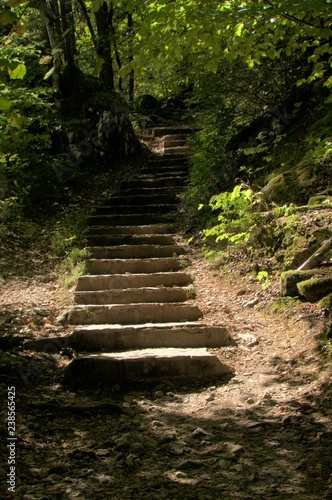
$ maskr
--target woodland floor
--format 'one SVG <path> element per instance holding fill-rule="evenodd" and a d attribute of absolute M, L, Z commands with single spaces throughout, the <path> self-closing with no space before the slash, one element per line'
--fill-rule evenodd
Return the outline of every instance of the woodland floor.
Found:
<path fill-rule="evenodd" d="M 167 384 L 120 393 L 116 388 L 90 391 L 68 389 L 62 385 L 62 371 L 70 361 L 66 350 L 56 354 L 36 353 L 14 349 L 1 353 L 1 398 L 7 402 L 7 385 L 16 387 L 16 496 L 8 493 L 6 483 L 8 449 L 4 444 L 1 453 L 2 498 L 37 499 L 92 499 L 129 500 L 190 499 L 201 500 L 332 499 L 332 391 L 330 384 L 331 369 L 319 349 L 319 337 L 324 327 L 324 319 L 312 304 L 297 305 L 283 313 L 272 313 L 267 303 L 277 295 L 277 282 L 273 283 L 262 293 L 260 284 L 233 269 L 227 273 L 210 265 L 195 248 L 189 254 L 191 265 L 188 270 L 193 277 L 197 296 L 194 300 L 205 314 L 204 322 L 225 324 L 234 339 L 233 345 L 214 351 L 233 369 L 234 377 L 206 385 L 195 385 L 177 388 Z M 8 254 L 0 261 L 3 272 L 0 301 L 2 334 L 37 338 L 71 333 L 56 323 L 56 318 L 71 297 L 59 283 L 59 272 L 45 253 L 32 250 L 21 257 Z M 2 444 L 6 443 L 6 434 L 3 429 Z"/>

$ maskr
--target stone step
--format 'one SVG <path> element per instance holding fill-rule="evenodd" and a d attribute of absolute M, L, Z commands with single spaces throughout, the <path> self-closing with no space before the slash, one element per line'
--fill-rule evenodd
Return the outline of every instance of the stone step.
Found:
<path fill-rule="evenodd" d="M 65 384 L 73 384 L 80 387 L 89 386 L 110 386 L 115 385 L 123 387 L 141 383 L 154 383 L 168 380 L 174 383 L 186 383 L 190 381 L 200 382 L 213 380 L 231 373 L 231 369 L 220 361 L 217 357 L 203 348 L 191 349 L 167 348 L 159 349 L 146 349 L 115 353 L 92 354 L 75 358 L 66 369 L 64 380 Z"/>
<path fill-rule="evenodd" d="M 190 155 L 191 151 L 191 148 L 188 146 L 177 146 L 175 147 L 164 147 L 164 155 Z"/>
<path fill-rule="evenodd" d="M 189 169 L 189 163 L 184 163 L 183 159 L 175 158 L 173 163 L 167 164 L 171 162 L 167 161 L 164 164 L 160 162 L 150 162 L 144 165 L 144 166 L 136 175 L 138 176 L 142 174 L 146 174 L 151 173 L 166 177 L 175 175 L 178 173 L 188 173 Z M 159 157 L 163 159 L 163 156 Z"/>
<path fill-rule="evenodd" d="M 89 245 L 94 246 L 105 246 L 128 245 L 174 245 L 174 238 L 170 235 L 140 235 L 130 234 L 116 235 L 108 234 L 107 227 L 103 234 L 93 234 L 89 233 L 86 237 Z"/>
<path fill-rule="evenodd" d="M 75 306 L 65 313 L 60 321 L 65 321 L 71 325 L 104 324 L 131 324 L 162 323 L 188 321 L 196 321 L 202 317 L 201 311 L 195 306 L 189 304 L 169 303 L 139 303 L 135 304 L 90 305 L 86 306 Z"/>
<path fill-rule="evenodd" d="M 153 160 L 149 160 L 142 168 L 141 172 L 143 172 L 147 169 L 152 169 L 159 172 L 168 172 L 168 171 L 172 172 L 177 170 L 177 169 L 181 170 L 188 171 L 190 167 L 187 158 L 168 158 L 166 159 L 162 156 L 157 157 L 159 158 Z"/>
<path fill-rule="evenodd" d="M 166 158 L 162 156 L 157 156 L 159 157 L 154 157 L 148 160 L 147 165 L 148 166 L 143 168 L 151 168 L 149 167 L 154 166 L 158 169 L 162 169 L 166 167 L 177 167 L 182 166 L 180 167 L 188 169 L 189 167 L 187 158 Z"/>
<path fill-rule="evenodd" d="M 180 127 L 175 126 L 173 127 L 157 127 L 152 130 L 152 136 L 155 137 L 161 137 L 169 135 L 173 136 L 178 134 L 185 135 L 189 135 L 193 133 L 193 129 L 190 127 L 184 127 L 186 126 Z"/>
<path fill-rule="evenodd" d="M 187 160 L 190 156 L 190 152 L 185 151 L 171 152 L 171 153 L 167 150 L 165 150 L 163 154 L 165 158 L 170 158 L 168 157 L 175 158 L 187 158 Z"/>
<path fill-rule="evenodd" d="M 91 275 L 79 276 L 77 284 L 76 291 L 92 291 L 116 289 L 152 287 L 156 287 L 161 286 L 165 287 L 172 286 L 185 286 L 192 283 L 192 278 L 187 273 L 181 272 L 166 272 L 164 273 L 117 274 L 107 275 Z"/>
<path fill-rule="evenodd" d="M 166 135 L 162 137 L 163 142 L 168 141 L 174 140 L 181 141 L 179 140 L 186 141 L 191 134 L 184 134 L 178 133 L 176 134 Z"/>
<path fill-rule="evenodd" d="M 183 139 L 164 139 L 163 141 L 163 145 L 164 149 L 167 148 L 173 147 L 186 146 L 187 140 L 188 139 L 181 140 Z"/>
<path fill-rule="evenodd" d="M 135 274 L 144 273 L 155 273 L 175 271 L 179 270 L 183 267 L 183 263 L 177 258 L 152 258 L 150 259 L 90 259 L 86 261 L 86 269 L 89 274 L 97 275 L 98 274 L 120 274 L 131 273 Z"/>
<path fill-rule="evenodd" d="M 163 195 L 170 195 L 168 194 L 176 195 L 180 195 L 183 191 L 183 186 L 173 186 L 169 187 L 164 187 L 136 188 L 134 187 L 126 189 L 122 188 L 115 192 L 114 196 L 134 196 L 136 195 L 147 196 L 156 195 L 154 196 Z"/>
<path fill-rule="evenodd" d="M 184 187 L 187 180 L 180 176 L 171 176 L 173 177 L 150 178 L 142 179 L 138 179 L 124 182 L 121 186 L 122 189 L 135 188 L 151 188 L 164 187 L 162 188 L 169 187 Z"/>
<path fill-rule="evenodd" d="M 172 214 L 151 214 L 147 213 L 143 214 L 138 213 L 130 214 L 121 214 L 99 215 L 93 215 L 88 218 L 90 226 L 129 226 L 138 225 L 138 226 L 154 224 L 162 224 L 174 222 L 176 215 L 176 211 Z"/>
<path fill-rule="evenodd" d="M 221 325 L 211 326 L 194 322 L 185 322 L 181 323 L 158 323 L 146 325 L 89 325 L 76 327 L 72 334 L 65 337 L 51 337 L 34 340 L 27 340 L 24 344 L 24 349 L 48 352 L 56 352 L 65 347 L 72 347 L 76 352 L 119 351 L 129 349 L 136 349 L 165 347 L 190 348 L 204 347 L 215 348 L 231 345 L 231 337 L 226 327 Z"/>
<path fill-rule="evenodd" d="M 176 287 L 145 287 L 137 288 L 115 289 L 96 291 L 76 291 L 74 294 L 75 304 L 90 304 L 98 305 L 117 304 L 150 303 L 185 302 L 188 298 L 189 289 L 182 287 Z"/>
<path fill-rule="evenodd" d="M 107 206 L 115 205 L 120 206 L 127 204 L 128 205 L 140 205 L 138 206 L 147 205 L 156 205 L 154 204 L 173 205 L 179 203 L 179 197 L 171 192 L 167 194 L 156 194 L 142 195 L 142 194 L 122 196 L 113 196 L 107 200 Z"/>
<path fill-rule="evenodd" d="M 99 235 L 104 234 L 107 230 L 107 234 L 118 235 L 160 235 L 164 234 L 168 235 L 174 233 L 174 226 L 171 224 L 153 224 L 149 225 L 143 225 L 139 226 L 135 225 L 127 226 L 89 226 L 89 234 Z"/>
<path fill-rule="evenodd" d="M 147 172 L 142 171 L 141 173 L 136 176 L 132 177 L 132 181 L 139 180 L 137 181 L 144 180 L 154 180 L 165 179 L 167 176 L 167 179 L 180 178 L 186 180 L 188 176 L 188 171 L 178 170 L 173 173 L 168 171 L 167 172 L 145 171 Z"/>
<path fill-rule="evenodd" d="M 137 205 L 123 205 L 115 206 L 117 205 L 99 206 L 95 207 L 94 215 L 101 215 L 124 214 L 137 214 L 135 213 L 144 214 L 146 213 L 151 214 L 168 214 L 172 212 L 176 209 L 175 204 L 149 204 L 145 204 Z"/>
<path fill-rule="evenodd" d="M 87 352 L 108 350 L 110 351 L 132 349 L 137 349 L 159 347 L 209 347 L 214 348 L 230 345 L 231 339 L 227 329 L 223 326 L 210 326 L 191 323 L 166 323 L 168 324 L 142 325 L 113 326 L 105 325 L 100 326 L 93 325 L 76 329 L 67 342 L 77 351 L 85 351 Z"/>
<path fill-rule="evenodd" d="M 118 246 L 105 246 L 87 247 L 87 250 L 92 258 L 97 259 L 144 259 L 160 257 L 172 257 L 186 253 L 185 249 L 177 245 L 164 245 L 160 246 L 154 245 L 120 245 Z"/>

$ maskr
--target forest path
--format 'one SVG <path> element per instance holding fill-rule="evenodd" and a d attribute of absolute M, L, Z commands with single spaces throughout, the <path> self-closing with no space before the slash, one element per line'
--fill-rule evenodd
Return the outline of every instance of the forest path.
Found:
<path fill-rule="evenodd" d="M 230 336 L 222 324 L 205 325 L 200 309 L 192 303 L 195 293 L 191 285 L 192 279 L 186 271 L 185 248 L 179 244 L 180 235 L 176 233 L 175 223 L 179 217 L 179 201 L 188 176 L 188 166 L 187 161 L 190 151 L 185 142 L 192 129 L 183 127 L 160 127 L 152 129 L 153 138 L 158 138 L 163 147 L 163 155 L 153 155 L 144 169 L 128 181 L 122 183 L 119 188 L 103 206 L 97 206 L 89 220 L 87 274 L 79 277 L 74 297 L 76 304 L 63 316 L 63 320 L 75 328 L 73 333 L 68 339 L 68 347 L 72 348 L 79 354 L 66 369 L 65 382 L 83 386 L 107 387 L 115 384 L 125 387 L 138 383 L 152 383 L 169 381 L 183 383 L 189 380 L 200 381 L 211 380 L 231 373 L 231 369 L 207 349 L 230 344 Z M 28 347 L 36 349 L 44 344 L 31 342 Z"/>
<path fill-rule="evenodd" d="M 24 333 L 30 331 L 39 338 L 43 352 L 28 350 L 6 354 L 13 368 L 2 375 L 12 385 L 17 386 L 17 424 L 19 473 L 17 487 L 17 498 L 77 499 L 148 500 L 263 500 L 329 500 L 332 495 L 331 457 L 332 431 L 330 367 L 322 365 L 322 357 L 318 350 L 322 325 L 313 305 L 303 304 L 275 314 L 265 305 L 270 295 L 275 296 L 273 287 L 262 293 L 260 284 L 233 268 L 228 271 L 213 268 L 203 257 L 200 251 L 192 248 L 185 254 L 190 264 L 188 268 L 196 294 L 190 303 L 203 312 L 205 325 L 222 324 L 232 335 L 232 344 L 213 348 L 213 353 L 231 368 L 234 376 L 230 381 L 203 383 L 192 382 L 179 386 L 164 382 L 124 392 L 115 387 L 89 390 L 62 386 L 62 369 L 69 365 L 71 352 L 66 349 L 66 340 L 73 327 L 66 329 L 55 324 L 54 319 L 59 311 L 59 289 L 53 274 L 8 280 L 2 288 L 1 302 L 5 311 L 4 319 L 7 330 Z M 50 349 L 53 337 L 59 339 L 58 350 Z M 3 450 L 1 464 L 7 464 L 7 450 Z M 15 360 L 26 368 L 18 374 Z M 8 382 L 1 385 L 4 400 Z M 3 465 L 0 474 L 5 478 L 7 471 Z"/>

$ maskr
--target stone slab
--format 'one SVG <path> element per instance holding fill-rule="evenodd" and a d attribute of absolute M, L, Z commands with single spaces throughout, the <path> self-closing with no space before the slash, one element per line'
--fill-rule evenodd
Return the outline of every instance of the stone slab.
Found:
<path fill-rule="evenodd" d="M 134 179 L 131 181 L 127 181 L 120 186 L 125 189 L 133 187 L 136 188 L 140 187 L 145 188 L 166 187 L 181 186 L 185 186 L 185 179 L 181 176 L 174 176 L 170 177 L 166 176 L 163 178 L 159 178 L 157 179 L 153 177 L 145 179 Z"/>
<path fill-rule="evenodd" d="M 132 273 L 136 274 L 143 273 L 155 273 L 175 271 L 180 270 L 182 266 L 182 264 L 180 260 L 176 258 L 153 258 L 149 259 L 90 259 L 86 261 L 86 268 L 88 273 L 93 275 L 102 274 L 119 274 Z"/>
<path fill-rule="evenodd" d="M 123 259 L 127 258 L 132 259 L 142 258 L 143 259 L 147 258 L 166 257 L 172 257 L 184 254 L 187 252 L 184 248 L 177 245 L 164 245 L 160 246 L 156 245 L 120 245 L 118 246 L 103 246 L 87 247 L 91 257 L 95 258 L 106 259 L 118 258 Z"/>
<path fill-rule="evenodd" d="M 166 272 L 164 273 L 145 273 L 135 274 L 87 275 L 79 277 L 77 284 L 76 291 L 91 291 L 117 289 L 149 287 L 155 287 L 160 286 L 164 287 L 171 286 L 185 286 L 192 283 L 192 278 L 187 273 L 181 272 Z"/>
<path fill-rule="evenodd" d="M 88 221 L 91 226 L 103 226 L 113 226 L 111 225 L 119 226 L 124 225 L 128 226 L 133 225 L 144 225 L 155 224 L 170 223 L 174 223 L 176 216 L 176 212 L 170 214 L 160 214 L 146 213 L 142 214 L 138 213 L 130 214 L 122 214 L 100 215 L 93 215 L 89 217 Z"/>
<path fill-rule="evenodd" d="M 121 327 L 115 326 L 105 326 L 99 327 L 96 325 L 76 330 L 71 336 L 68 343 L 77 351 L 84 351 L 88 352 L 97 351 L 111 351 L 133 349 L 171 347 L 186 348 L 208 347 L 215 348 L 230 345 L 231 339 L 226 327 L 222 326 L 211 326 L 195 324 L 177 324 L 133 325 Z"/>
<path fill-rule="evenodd" d="M 154 303 L 149 304 L 141 303 L 136 304 L 95 305 L 81 306 L 75 306 L 59 318 L 59 322 L 67 323 L 72 325 L 103 324 L 142 324 L 151 322 L 153 323 L 157 322 L 166 323 L 168 322 L 195 321 L 202 317 L 201 311 L 195 306 L 185 304 L 173 303 L 162 303 L 164 304 Z"/>
<path fill-rule="evenodd" d="M 89 230 L 89 234 L 103 234 L 107 231 L 108 234 L 117 235 L 131 235 L 164 234 L 168 234 L 174 233 L 174 226 L 171 224 L 151 224 L 147 225 L 108 226 L 106 229 L 105 226 L 90 226 Z"/>
<path fill-rule="evenodd" d="M 205 381 L 217 378 L 231 373 L 231 368 L 223 363 L 214 355 L 210 353 L 205 349 L 181 349 L 170 348 L 166 349 L 147 349 L 116 353 L 93 354 L 85 356 L 79 356 L 72 361 L 66 370 L 64 379 L 65 383 L 73 384 L 82 386 L 117 385 L 121 387 L 137 383 L 153 383 L 164 380 L 181 383 L 188 381 Z"/>
<path fill-rule="evenodd" d="M 74 299 L 76 304 L 83 304 L 87 305 L 92 304 L 96 305 L 117 304 L 144 303 L 152 303 L 185 302 L 188 298 L 186 287 L 142 287 L 137 288 L 116 289 L 97 291 L 78 291 L 74 293 Z"/>
<path fill-rule="evenodd" d="M 87 234 L 86 237 L 89 245 L 94 246 L 106 246 L 129 245 L 174 245 L 174 238 L 170 235 L 125 235 L 116 235 L 108 234 L 107 228 L 104 228 L 104 234 Z"/>
<path fill-rule="evenodd" d="M 157 204 L 148 204 L 146 199 L 146 204 L 134 205 L 127 204 L 121 205 L 116 205 L 102 206 L 96 207 L 94 215 L 98 215 L 127 214 L 134 214 L 138 213 L 143 214 L 147 213 L 150 214 L 168 214 L 176 210 L 175 204 L 161 204 L 161 202 Z"/>

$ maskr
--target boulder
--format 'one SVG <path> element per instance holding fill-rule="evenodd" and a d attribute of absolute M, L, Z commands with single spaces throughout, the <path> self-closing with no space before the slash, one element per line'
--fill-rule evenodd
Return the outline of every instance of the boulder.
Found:
<path fill-rule="evenodd" d="M 332 273 L 330 276 L 321 278 L 312 278 L 301 282 L 296 285 L 301 296 L 302 296 L 310 302 L 314 302 L 318 301 L 327 295 L 332 292 Z"/>
<path fill-rule="evenodd" d="M 280 294 L 283 296 L 290 296 L 294 297 L 299 295 L 299 292 L 297 286 L 300 282 L 311 279 L 313 277 L 317 274 L 317 270 L 311 270 L 307 271 L 287 271 L 282 273 L 280 281 Z"/>

